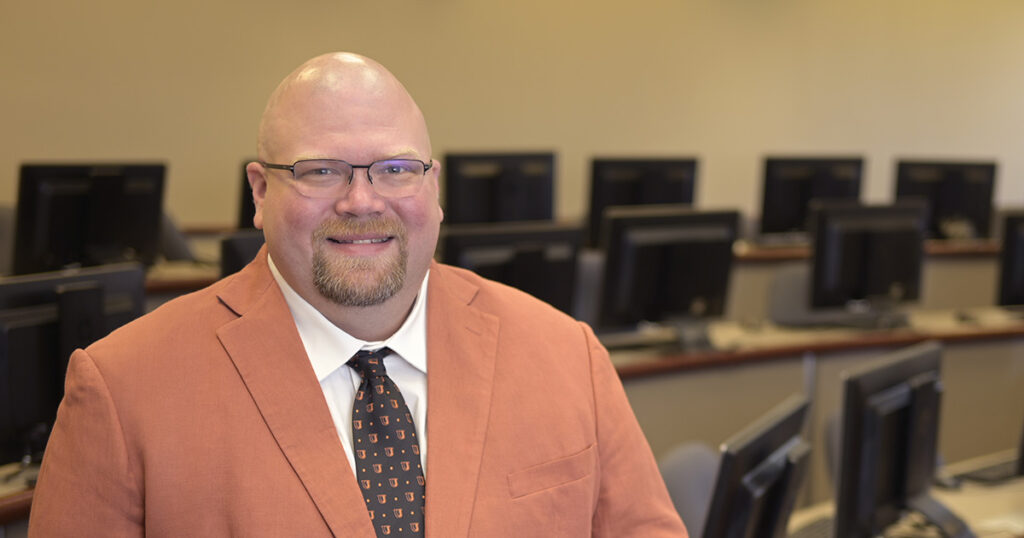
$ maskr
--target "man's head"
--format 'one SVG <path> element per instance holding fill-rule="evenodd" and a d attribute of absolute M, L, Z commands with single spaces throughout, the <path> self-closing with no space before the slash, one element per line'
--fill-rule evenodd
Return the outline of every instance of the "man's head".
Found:
<path fill-rule="evenodd" d="M 433 161 L 429 136 L 422 113 L 400 82 L 380 64 L 356 54 L 336 53 L 314 57 L 285 78 L 271 96 L 259 127 L 258 149 L 259 163 L 249 163 L 247 170 L 256 206 L 255 227 L 263 229 L 270 254 L 286 281 L 313 306 L 364 307 L 382 305 L 393 299 L 411 304 L 433 255 L 442 215 L 438 200 L 438 163 Z M 354 168 L 352 180 L 335 181 L 333 188 L 317 190 L 296 182 L 292 171 L 268 167 L 263 163 L 285 165 L 308 159 L 336 159 L 358 166 L 391 159 L 422 161 L 428 168 L 403 190 L 384 189 L 384 172 L 394 170 L 385 164 L 374 169 Z M 318 181 L 331 170 L 317 168 L 297 181 Z M 371 184 L 368 175 L 374 177 L 380 187 Z"/>

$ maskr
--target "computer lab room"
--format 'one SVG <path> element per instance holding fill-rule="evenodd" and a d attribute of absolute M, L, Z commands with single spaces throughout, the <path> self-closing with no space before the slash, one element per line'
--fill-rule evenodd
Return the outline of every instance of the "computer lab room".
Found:
<path fill-rule="evenodd" d="M 332 51 L 354 51 L 379 61 L 399 78 L 424 112 L 440 174 L 440 202 L 445 214 L 435 258 L 528 292 L 590 326 L 607 350 L 676 508 L 693 538 L 1024 537 L 1024 3 L 1013 0 L 954 1 L 662 0 L 575 3 L 542 1 L 400 0 L 385 2 L 79 2 L 8 2 L 0 42 L 0 142 L 0 538 L 27 536 L 35 483 L 72 351 L 179 296 L 204 288 L 248 265 L 263 245 L 244 168 L 256 158 L 257 128 L 268 97 L 283 76 L 309 57 Z"/>

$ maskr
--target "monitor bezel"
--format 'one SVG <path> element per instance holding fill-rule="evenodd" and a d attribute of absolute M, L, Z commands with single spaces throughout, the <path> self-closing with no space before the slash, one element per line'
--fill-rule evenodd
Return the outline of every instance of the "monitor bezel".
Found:
<path fill-rule="evenodd" d="M 12 274 L 26 274 L 113 263 L 138 262 L 148 266 L 155 263 L 161 251 L 162 211 L 167 165 L 159 162 L 97 162 L 93 163 L 23 163 L 20 168 L 15 223 L 15 234 L 12 267 Z M 54 232 L 53 214 L 59 212 L 50 205 L 56 199 L 43 194 L 66 189 L 71 186 L 81 193 L 73 197 L 75 206 L 81 208 L 84 220 L 104 222 L 105 233 L 116 229 L 115 237 L 89 237 L 88 222 L 78 222 L 74 229 L 84 234 L 76 241 L 69 240 L 66 225 L 62 234 Z M 119 193 L 129 198 L 122 200 L 103 199 L 104 203 L 115 207 L 92 208 L 90 198 L 99 188 L 110 188 L 96 180 L 115 183 Z M 131 197 L 132 193 L 143 192 L 139 184 L 146 184 L 148 195 Z M 104 254 L 88 254 L 89 249 L 102 250 Z M 111 255 L 107 250 L 121 252 Z"/>
<path fill-rule="evenodd" d="M 720 461 L 702 535 L 706 538 L 781 538 L 785 537 L 789 516 L 795 507 L 797 495 L 808 470 L 810 446 L 802 437 L 810 405 L 808 397 L 797 394 L 789 397 L 751 424 L 725 441 L 720 448 Z"/>
<path fill-rule="evenodd" d="M 809 196 L 798 202 L 798 214 L 803 218 L 793 219 L 779 217 L 780 211 L 788 206 L 792 207 L 793 201 L 776 194 L 783 189 L 779 186 L 792 179 L 780 177 L 776 167 L 785 166 L 809 166 L 819 171 L 814 176 L 821 177 L 820 169 L 841 166 L 852 166 L 856 168 L 856 179 L 850 180 L 828 177 L 823 181 L 830 181 L 835 185 L 852 183 L 852 192 L 842 196 L 830 198 L 853 201 L 860 199 L 866 162 L 862 156 L 767 156 L 763 160 L 761 203 L 761 211 L 759 221 L 759 230 L 761 235 L 772 235 L 793 233 L 802 234 L 808 232 L 810 211 L 809 205 L 813 197 Z M 799 220 L 797 224 L 788 226 L 778 223 Z M 815 177 L 801 179 L 803 181 L 814 181 Z"/>
<path fill-rule="evenodd" d="M 987 202 L 980 210 L 976 208 L 967 208 L 965 217 L 972 222 L 975 233 L 974 239 L 983 239 L 991 237 L 994 208 L 993 204 L 998 167 L 995 161 L 900 159 L 896 162 L 894 193 L 895 200 L 914 197 L 927 199 L 929 204 L 928 213 L 928 227 L 929 237 L 939 239 L 954 239 L 943 232 L 941 224 L 942 216 L 935 210 L 933 197 L 916 192 L 915 185 L 914 169 L 919 168 L 937 169 L 941 177 L 938 189 L 953 189 L 952 184 L 962 178 L 962 171 L 968 169 L 979 169 L 984 177 L 984 189 L 987 193 Z M 970 202 L 962 197 L 954 197 L 959 202 Z"/>
<path fill-rule="evenodd" d="M 584 228 L 578 224 L 536 221 L 511 222 L 443 225 L 439 239 L 437 257 L 441 262 L 474 270 L 459 260 L 472 251 L 493 250 L 511 252 L 515 263 L 515 257 L 528 250 L 533 253 L 541 246 L 545 256 L 538 267 L 533 265 L 536 260 L 521 260 L 527 265 L 519 268 L 531 272 L 525 275 L 510 275 L 511 279 L 502 282 L 517 287 L 523 283 L 534 282 L 521 287 L 525 291 L 567 313 L 573 314 L 578 273 L 578 258 L 584 242 Z M 551 264 L 568 265 L 569 280 L 555 278 L 559 274 L 565 274 L 566 267 L 548 267 L 546 273 L 544 267 Z M 558 256 L 567 255 L 568 259 L 549 260 L 550 249 L 556 249 Z M 546 275 L 542 285 L 535 277 L 538 273 Z M 515 268 L 508 267 L 509 272 Z"/>
<path fill-rule="evenodd" d="M 686 205 L 672 204 L 637 206 L 611 206 L 605 210 L 601 244 L 604 255 L 604 265 L 597 322 L 597 330 L 602 333 L 637 329 L 637 323 L 686 321 L 692 319 L 682 307 L 676 312 L 669 312 L 660 319 L 640 320 L 610 305 L 616 304 L 614 299 L 618 289 L 614 284 L 622 279 L 623 265 L 632 261 L 624 253 L 626 237 L 631 230 L 683 228 L 703 228 L 728 230 L 729 239 L 728 256 L 724 256 L 717 274 L 726 280 L 721 294 L 716 293 L 716 300 L 704 317 L 719 317 L 724 314 L 725 306 L 728 300 L 729 280 L 734 262 L 733 245 L 739 236 L 740 213 L 733 210 L 698 210 Z"/>
<path fill-rule="evenodd" d="M 591 174 L 588 219 L 588 245 L 596 247 L 600 244 L 601 226 L 604 209 L 613 206 L 667 204 L 694 204 L 699 168 L 699 160 L 694 157 L 596 157 L 591 160 Z M 659 174 L 647 171 L 659 167 L 666 170 L 673 168 L 684 169 L 686 178 L 676 198 L 645 198 L 641 196 L 627 200 L 613 199 L 609 184 L 613 181 L 607 176 L 611 170 L 631 170 L 647 180 L 658 184 L 662 191 L 668 191 L 672 184 L 665 174 Z"/>
<path fill-rule="evenodd" d="M 526 151 L 522 152 L 449 152 L 444 156 L 443 175 L 443 194 L 445 219 L 448 224 L 550 220 L 554 219 L 555 195 L 555 183 L 557 159 L 554 151 Z M 471 177 L 459 172 L 466 165 L 473 166 L 493 166 L 498 170 L 496 175 L 483 175 Z M 523 166 L 535 166 L 547 170 L 540 174 L 522 174 Z M 479 186 L 485 187 L 486 194 L 471 191 L 472 181 L 477 181 Z"/>

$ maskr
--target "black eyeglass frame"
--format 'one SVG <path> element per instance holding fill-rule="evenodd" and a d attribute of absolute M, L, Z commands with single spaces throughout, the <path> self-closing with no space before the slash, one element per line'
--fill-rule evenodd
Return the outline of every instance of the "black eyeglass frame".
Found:
<path fill-rule="evenodd" d="M 291 165 L 278 164 L 262 161 L 258 161 L 264 168 L 284 170 L 290 171 L 294 180 L 295 178 L 294 167 L 301 162 L 320 161 L 328 161 L 344 163 L 352 169 L 352 173 L 348 179 L 349 185 L 353 181 L 355 169 L 367 169 L 367 177 L 371 184 L 373 184 L 373 180 L 369 173 L 369 169 L 378 163 L 392 161 L 411 161 L 420 162 L 424 167 L 423 176 L 433 167 L 433 159 L 429 163 L 418 159 L 403 159 L 397 158 L 395 159 L 384 159 L 372 162 L 367 165 L 356 165 L 340 159 L 304 159 L 297 161 Z"/>

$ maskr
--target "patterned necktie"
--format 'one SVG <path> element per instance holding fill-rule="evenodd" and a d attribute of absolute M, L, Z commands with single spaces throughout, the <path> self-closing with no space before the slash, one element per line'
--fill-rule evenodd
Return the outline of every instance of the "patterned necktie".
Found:
<path fill-rule="evenodd" d="M 360 373 L 362 380 L 355 397 L 352 416 L 353 449 L 355 456 L 357 476 L 377 536 L 423 536 L 424 523 L 425 481 L 422 469 L 418 442 L 411 414 L 397 386 L 387 375 L 382 361 L 391 351 L 385 347 L 372 352 L 360 350 L 347 364 Z"/>

